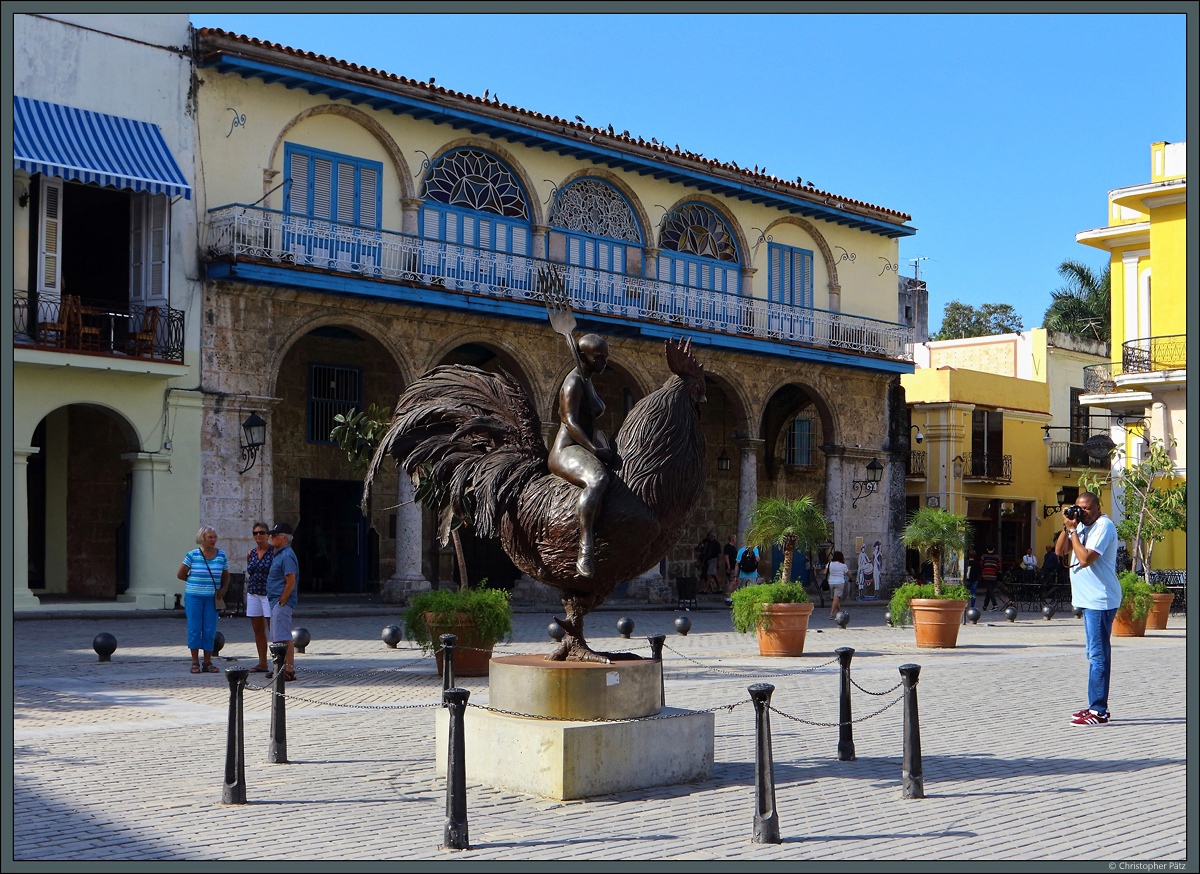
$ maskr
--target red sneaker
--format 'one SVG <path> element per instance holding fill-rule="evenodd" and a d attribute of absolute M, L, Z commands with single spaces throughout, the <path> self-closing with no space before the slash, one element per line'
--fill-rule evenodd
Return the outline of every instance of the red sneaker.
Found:
<path fill-rule="evenodd" d="M 1103 725 L 1108 723 L 1110 718 L 1107 714 L 1101 715 L 1089 710 L 1083 713 L 1083 715 L 1078 716 L 1071 720 L 1071 724 L 1084 726 L 1089 725 Z"/>

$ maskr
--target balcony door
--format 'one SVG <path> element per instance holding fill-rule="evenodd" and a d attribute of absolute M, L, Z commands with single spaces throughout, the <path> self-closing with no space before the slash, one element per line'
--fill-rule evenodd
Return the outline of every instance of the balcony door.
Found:
<path fill-rule="evenodd" d="M 976 410 L 972 412 L 972 423 L 971 476 L 992 478 L 1001 476 L 1003 471 L 1003 415 L 1000 411 Z"/>

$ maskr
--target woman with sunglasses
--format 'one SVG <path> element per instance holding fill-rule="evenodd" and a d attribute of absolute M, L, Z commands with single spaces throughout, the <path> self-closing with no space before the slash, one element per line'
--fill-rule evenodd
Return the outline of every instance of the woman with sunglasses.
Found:
<path fill-rule="evenodd" d="M 258 655 L 258 664 L 249 671 L 267 673 L 267 633 L 266 624 L 271 616 L 266 584 L 268 572 L 275 554 L 268 538 L 268 526 L 257 520 L 252 527 L 254 546 L 247 554 L 245 579 L 246 595 L 246 615 L 250 619 Z"/>

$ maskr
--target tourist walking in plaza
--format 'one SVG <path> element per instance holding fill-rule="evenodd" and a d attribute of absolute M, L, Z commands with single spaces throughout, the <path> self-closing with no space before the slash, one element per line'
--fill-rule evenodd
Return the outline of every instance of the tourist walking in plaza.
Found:
<path fill-rule="evenodd" d="M 284 660 L 283 675 L 285 681 L 294 681 L 294 647 L 292 637 L 292 613 L 298 601 L 297 591 L 298 577 L 298 560 L 292 548 L 293 528 L 288 523 L 276 523 L 269 533 L 270 545 L 275 551 L 267 576 L 266 586 L 270 609 L 270 637 L 272 642 L 285 643 L 287 648 Z M 274 675 L 272 671 L 267 674 L 268 679 Z"/>
<path fill-rule="evenodd" d="M 245 589 L 246 614 L 251 624 L 259 661 L 249 671 L 261 673 L 269 670 L 267 662 L 267 623 L 271 614 L 267 591 L 267 577 L 275 552 L 268 540 L 269 531 L 265 523 L 256 521 L 252 526 L 253 545 L 246 558 Z"/>
<path fill-rule="evenodd" d="M 216 601 L 223 598 L 228 588 L 229 578 L 225 553 L 216 548 L 217 534 L 212 527 L 204 526 L 198 530 L 195 540 L 197 546 L 186 554 L 177 572 L 177 578 L 185 582 L 184 603 L 187 628 L 187 643 L 191 656 L 191 673 L 215 673 L 219 670 L 211 661 L 216 631 L 217 615 Z M 203 664 L 198 658 L 203 651 Z"/>
<path fill-rule="evenodd" d="M 827 567 L 828 583 L 832 599 L 829 618 L 834 620 L 839 608 L 849 570 L 844 560 L 844 554 L 840 551 L 835 551 Z"/>
<path fill-rule="evenodd" d="M 1111 667 L 1111 627 L 1123 596 L 1116 573 L 1116 555 L 1118 544 L 1115 524 L 1101 511 L 1099 497 L 1089 491 L 1078 495 L 1074 508 L 1064 508 L 1062 514 L 1063 530 L 1058 536 L 1054 550 L 1069 566 L 1073 605 L 1081 610 L 1085 636 L 1085 649 L 1089 667 L 1087 690 L 1089 706 L 1072 714 L 1071 724 L 1085 726 L 1107 724 L 1111 717 L 1108 708 Z"/>

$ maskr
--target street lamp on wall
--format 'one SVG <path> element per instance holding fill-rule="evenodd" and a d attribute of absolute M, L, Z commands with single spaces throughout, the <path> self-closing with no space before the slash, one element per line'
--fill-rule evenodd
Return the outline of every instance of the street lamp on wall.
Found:
<path fill-rule="evenodd" d="M 924 437 L 923 433 L 921 431 L 919 426 L 915 424 L 910 425 L 910 431 L 915 430 L 916 432 L 915 437 L 915 441 L 918 445 L 923 441 Z"/>
<path fill-rule="evenodd" d="M 266 422 L 253 411 L 242 424 L 243 436 L 241 448 L 241 456 L 245 465 L 238 473 L 245 474 L 256 462 L 259 450 L 265 443 Z"/>
<path fill-rule="evenodd" d="M 884 467 L 877 459 L 873 458 L 866 466 L 867 478 L 862 480 L 852 480 L 852 489 L 856 494 L 852 501 L 852 508 L 855 508 L 859 499 L 875 492 L 878 486 Z"/>
<path fill-rule="evenodd" d="M 1049 505 L 1044 505 L 1043 510 L 1044 518 L 1048 518 L 1058 513 L 1063 505 L 1067 503 L 1064 489 L 1060 488 L 1056 495 L 1057 504 L 1053 506 Z"/>

